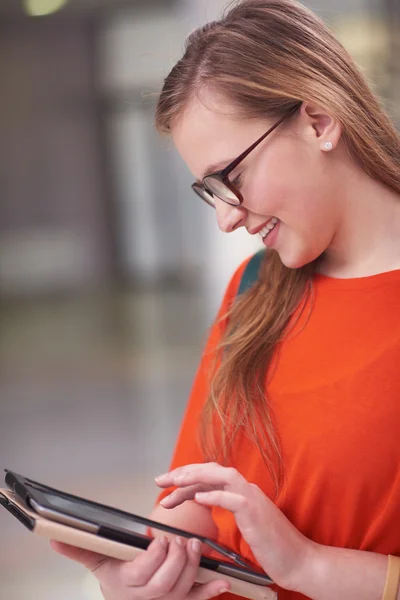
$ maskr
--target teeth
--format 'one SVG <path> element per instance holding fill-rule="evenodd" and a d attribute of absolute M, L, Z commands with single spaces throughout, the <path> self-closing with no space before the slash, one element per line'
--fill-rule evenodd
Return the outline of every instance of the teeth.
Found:
<path fill-rule="evenodd" d="M 259 235 L 260 235 L 262 239 L 266 237 L 275 226 L 278 222 L 278 219 L 274 217 L 274 219 L 273 217 L 261 231 L 260 229 Z"/>

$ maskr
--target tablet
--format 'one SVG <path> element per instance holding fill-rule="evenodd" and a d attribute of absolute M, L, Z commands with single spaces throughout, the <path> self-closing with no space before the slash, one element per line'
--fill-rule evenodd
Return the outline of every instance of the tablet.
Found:
<path fill-rule="evenodd" d="M 266 586 L 272 585 L 272 580 L 264 573 L 246 561 L 238 554 L 210 539 L 127 512 L 61 491 L 27 478 L 6 469 L 5 483 L 8 489 L 0 490 L 0 504 L 19 520 L 30 530 L 45 537 L 123 560 L 131 560 L 146 549 L 154 537 L 147 535 L 149 528 L 154 531 L 161 531 L 186 538 L 196 537 L 204 544 L 197 581 L 202 583 L 223 577 L 230 583 L 232 592 L 247 598 L 276 598 L 275 593 Z M 213 554 L 207 557 L 207 549 Z"/>

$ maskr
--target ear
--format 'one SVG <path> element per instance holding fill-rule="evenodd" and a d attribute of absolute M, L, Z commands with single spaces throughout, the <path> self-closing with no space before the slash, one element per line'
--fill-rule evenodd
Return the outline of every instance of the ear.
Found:
<path fill-rule="evenodd" d="M 309 102 L 304 102 L 300 109 L 300 116 L 303 122 L 305 128 L 310 134 L 310 127 L 311 129 L 311 134 L 321 150 L 326 151 L 334 149 L 338 144 L 341 136 L 342 130 L 341 124 L 324 109 L 316 104 Z"/>

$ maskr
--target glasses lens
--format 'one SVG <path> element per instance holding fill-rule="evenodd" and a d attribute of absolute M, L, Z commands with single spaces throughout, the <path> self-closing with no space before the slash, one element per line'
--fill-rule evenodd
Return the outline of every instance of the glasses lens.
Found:
<path fill-rule="evenodd" d="M 240 200 L 236 193 L 225 184 L 220 178 L 212 176 L 204 178 L 204 184 L 210 192 L 225 202 L 232 205 L 240 205 Z"/>
<path fill-rule="evenodd" d="M 215 208 L 215 204 L 213 196 L 202 184 L 193 183 L 195 184 L 192 184 L 192 188 L 200 198 L 212 207 Z"/>

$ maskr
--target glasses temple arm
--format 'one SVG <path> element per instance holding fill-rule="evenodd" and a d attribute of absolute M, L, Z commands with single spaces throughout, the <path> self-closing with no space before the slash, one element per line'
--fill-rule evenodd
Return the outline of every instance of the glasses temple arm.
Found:
<path fill-rule="evenodd" d="M 218 174 L 222 177 L 226 177 L 239 163 L 243 161 L 252 150 L 258 145 L 271 133 L 286 119 L 291 116 L 296 112 L 300 105 L 296 103 L 296 106 L 282 117 L 265 133 L 257 140 L 246 150 L 240 155 L 232 162 Z"/>

